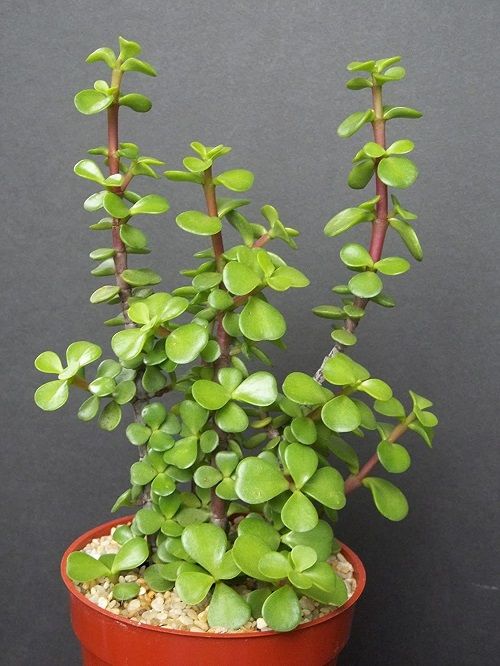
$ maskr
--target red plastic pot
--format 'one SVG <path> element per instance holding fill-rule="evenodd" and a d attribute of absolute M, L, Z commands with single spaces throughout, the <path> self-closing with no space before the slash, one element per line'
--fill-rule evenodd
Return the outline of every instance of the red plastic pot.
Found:
<path fill-rule="evenodd" d="M 99 526 L 87 532 L 74 541 L 65 552 L 61 564 L 61 575 L 69 592 L 72 623 L 75 632 L 81 643 L 84 666 L 305 666 L 330 666 L 336 664 L 338 656 L 348 641 L 356 602 L 362 593 L 365 585 L 366 577 L 362 562 L 352 550 L 342 544 L 342 552 L 353 566 L 357 585 L 356 591 L 344 606 L 323 617 L 302 625 L 287 634 L 270 631 L 220 634 L 200 633 L 165 629 L 145 624 L 141 625 L 103 610 L 85 598 L 66 575 L 66 560 L 70 553 L 81 549 L 94 538 L 109 534 L 111 528 L 132 519 L 122 517 Z"/>

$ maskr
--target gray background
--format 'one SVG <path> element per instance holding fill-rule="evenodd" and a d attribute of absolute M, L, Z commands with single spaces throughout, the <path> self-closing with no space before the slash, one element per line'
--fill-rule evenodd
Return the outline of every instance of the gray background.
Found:
<path fill-rule="evenodd" d="M 87 229 L 93 218 L 80 208 L 92 185 L 73 176 L 72 168 L 88 148 L 105 142 L 104 116 L 84 118 L 73 109 L 72 94 L 108 73 L 104 65 L 84 65 L 84 57 L 97 46 L 114 45 L 117 33 L 142 42 L 145 57 L 160 70 L 157 80 L 130 74 L 125 86 L 150 93 L 155 108 L 145 117 L 124 109 L 121 136 L 178 168 L 191 140 L 232 145 L 225 167 L 244 166 L 255 171 L 254 212 L 265 202 L 276 204 L 287 223 L 303 231 L 295 264 L 310 274 L 312 286 L 276 299 L 289 319 L 289 355 L 275 353 L 278 376 L 292 369 L 314 371 L 329 345 L 328 325 L 308 314 L 311 305 L 328 302 L 330 286 L 346 276 L 338 261 L 339 239 L 324 240 L 322 226 L 336 211 L 362 199 L 345 185 L 351 157 L 369 133 L 342 142 L 334 131 L 342 117 L 368 104 L 367 94 L 344 89 L 348 60 L 403 54 L 408 80 L 386 86 L 386 101 L 423 108 L 424 120 L 391 122 L 388 138 L 413 137 L 421 175 L 416 186 L 401 196 L 419 215 L 417 226 L 425 251 L 425 262 L 390 283 L 399 307 L 391 311 L 371 308 L 361 327 L 356 357 L 402 392 L 409 388 L 433 397 L 442 420 L 433 451 L 409 437 L 414 469 L 400 481 L 412 505 L 408 519 L 397 526 L 379 517 L 362 491 L 343 513 L 338 535 L 360 552 L 368 571 L 368 583 L 342 663 L 363 666 L 489 664 L 500 647 L 495 641 L 494 611 L 498 606 L 498 322 L 497 311 L 498 281 L 498 3 L 492 0 L 342 2 L 332 1 L 90 1 L 60 0 L 29 3 L 24 0 L 3 3 L 2 84 L 3 183 L 2 212 L 3 351 L 2 392 L 3 451 L 2 570 L 3 663 L 10 665 L 77 665 L 79 652 L 68 623 L 65 593 L 58 577 L 59 556 L 69 541 L 88 528 L 108 519 L 108 507 L 125 485 L 133 452 L 120 431 L 109 435 L 75 419 L 76 398 L 58 414 L 42 414 L 32 403 L 32 390 L 42 378 L 32 369 L 32 358 L 47 347 L 62 352 L 70 341 L 87 338 L 105 344 L 109 331 L 102 328 L 104 308 L 88 304 L 88 295 L 97 285 L 89 273 L 88 251 L 106 243 Z M 198 240 L 180 232 L 172 220 L 179 211 L 201 205 L 200 194 L 190 186 L 162 181 L 151 186 L 171 198 L 172 212 L 166 217 L 145 222 L 155 245 L 152 263 L 164 276 L 165 289 L 181 283 L 176 270 L 188 266 Z M 389 237 L 386 253 L 402 252 L 398 239 Z M 366 227 L 350 238 L 366 239 Z"/>

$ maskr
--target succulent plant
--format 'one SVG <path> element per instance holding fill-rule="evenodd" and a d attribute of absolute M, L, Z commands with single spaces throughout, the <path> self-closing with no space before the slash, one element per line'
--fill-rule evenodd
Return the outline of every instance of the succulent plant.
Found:
<path fill-rule="evenodd" d="M 89 228 L 106 239 L 89 255 L 95 266 L 90 273 L 105 282 L 90 295 L 90 301 L 111 310 L 104 324 L 113 328 L 110 356 L 101 361 L 102 349 L 91 341 L 72 342 L 66 350 L 66 365 L 54 351 L 44 351 L 35 360 L 36 369 L 56 377 L 38 388 L 34 398 L 39 407 L 50 412 L 64 406 L 71 389 L 86 394 L 77 416 L 86 422 L 96 418 L 101 429 L 114 430 L 130 412 L 125 434 L 139 457 L 130 468 L 130 484 L 113 504 L 113 512 L 125 507 L 138 508 L 132 522 L 114 531 L 120 552 L 97 559 L 78 551 L 68 558 L 68 574 L 75 582 L 116 575 L 147 563 L 144 577 L 152 590 L 163 591 L 174 587 L 185 603 L 198 604 L 211 594 L 209 625 L 235 629 L 261 614 L 269 626 L 280 631 L 292 630 L 300 621 L 300 595 L 337 607 L 347 600 L 346 586 L 327 561 L 340 548 L 331 528 L 350 493 L 361 486 L 371 492 L 376 509 L 390 521 L 404 519 L 409 507 L 403 492 L 384 477 L 371 475 L 377 465 L 394 475 L 410 467 L 410 454 L 399 441 L 408 429 L 417 432 L 430 447 L 437 420 L 427 399 L 410 391 L 411 405 L 406 409 L 385 381 L 374 376 L 347 353 L 356 342 L 355 332 L 369 303 L 392 308 L 395 302 L 384 290 L 383 279 L 406 273 L 411 266 L 406 258 L 381 256 L 387 230 L 395 230 L 414 259 L 422 260 L 422 249 L 412 225 L 416 217 L 387 188 L 405 189 L 413 184 L 419 171 L 407 155 L 414 147 L 408 138 L 386 144 L 386 122 L 394 118 L 418 118 L 422 114 L 413 108 L 383 105 L 382 87 L 405 76 L 399 57 L 350 63 L 348 89 L 370 89 L 373 100 L 368 108 L 353 113 L 338 126 L 339 136 L 348 137 L 371 125 L 374 136 L 355 154 L 348 181 L 351 188 L 363 189 L 375 179 L 375 197 L 337 213 L 325 226 L 325 235 L 333 238 L 364 222 L 371 228 L 370 246 L 349 242 L 340 249 L 340 259 L 351 273 L 345 284 L 332 287 L 342 302 L 314 307 L 314 314 L 332 321 L 333 347 L 314 376 L 292 370 L 280 384 L 269 369 L 268 341 L 283 350 L 287 320 L 272 301 L 272 293 L 308 287 L 309 278 L 278 255 L 280 242 L 296 249 L 299 232 L 282 221 L 277 208 L 263 204 L 259 221 L 246 211 L 250 200 L 237 197 L 251 188 L 255 176 L 245 168 L 222 170 L 218 167 L 232 148 L 193 141 L 180 169 L 163 172 L 168 181 L 200 188 L 205 208 L 180 212 L 175 221 L 180 230 L 201 238 L 195 267 L 180 272 L 185 282 L 168 292 L 160 289 L 161 276 L 140 262 L 150 252 L 142 224 L 151 215 L 166 215 L 170 203 L 159 194 L 138 194 L 130 188 L 143 177 L 158 179 L 163 160 L 144 155 L 136 144 L 119 140 L 118 119 L 122 106 L 143 114 L 153 106 L 145 95 L 122 91 L 123 74 L 131 71 L 155 77 L 157 71 L 140 57 L 140 44 L 120 38 L 118 56 L 108 47 L 91 52 L 86 62 L 102 62 L 111 69 L 110 83 L 100 80 L 75 95 L 75 107 L 86 116 L 106 112 L 108 141 L 75 165 L 74 173 L 99 187 L 84 202 L 85 210 L 100 217 Z M 122 583 L 114 587 L 115 598 L 123 601 L 139 594 L 137 583 Z M 226 247 L 222 230 L 229 224 L 242 238 L 234 247 Z M 255 581 L 255 589 L 244 597 L 233 586 L 246 577 Z M 369 446 L 361 438 L 375 440 L 376 451 L 362 465 L 357 454 Z"/>

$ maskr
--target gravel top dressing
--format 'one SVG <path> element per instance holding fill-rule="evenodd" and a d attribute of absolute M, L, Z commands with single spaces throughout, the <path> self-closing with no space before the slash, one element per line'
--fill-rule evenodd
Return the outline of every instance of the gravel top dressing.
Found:
<path fill-rule="evenodd" d="M 156 592 L 150 588 L 142 577 L 145 567 L 141 567 L 125 575 L 120 575 L 116 583 L 135 582 L 140 585 L 138 598 L 120 602 L 113 598 L 114 583 L 107 577 L 103 577 L 89 583 L 83 583 L 75 585 L 89 601 L 116 615 L 139 623 L 162 627 L 167 629 L 184 630 L 192 632 L 229 633 L 224 627 L 209 627 L 207 618 L 210 601 L 210 596 L 203 602 L 195 606 L 186 604 L 177 596 L 175 589 L 163 592 Z M 104 554 L 116 554 L 121 546 L 112 539 L 114 527 L 109 535 L 94 539 L 81 550 L 96 558 Z M 353 567 L 341 553 L 331 556 L 329 561 L 334 569 L 343 578 L 350 598 L 356 589 L 356 581 L 353 575 Z M 332 612 L 334 607 L 325 605 L 304 596 L 299 599 L 302 613 L 302 623 L 314 620 Z M 233 634 L 251 631 L 264 631 L 269 630 L 264 618 L 252 618 Z M 256 588 L 250 581 L 234 587 L 243 594 Z"/>

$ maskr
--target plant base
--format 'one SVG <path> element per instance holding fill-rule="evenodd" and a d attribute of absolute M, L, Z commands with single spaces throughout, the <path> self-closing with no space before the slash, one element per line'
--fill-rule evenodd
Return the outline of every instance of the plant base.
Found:
<path fill-rule="evenodd" d="M 363 564 L 354 552 L 343 544 L 342 552 L 353 566 L 357 585 L 356 591 L 344 606 L 321 618 L 301 625 L 290 633 L 278 633 L 274 631 L 219 634 L 178 631 L 137 623 L 117 616 L 96 606 L 84 597 L 65 573 L 67 557 L 70 553 L 80 549 L 94 538 L 107 534 L 116 525 L 128 520 L 122 517 L 99 526 L 82 535 L 70 545 L 63 557 L 61 565 L 62 578 L 70 594 L 71 617 L 74 631 L 81 643 L 84 666 L 188 666 L 253 666 L 261 664 L 267 666 L 330 666 L 336 664 L 338 656 L 348 641 L 356 602 L 363 592 L 366 578 Z"/>

